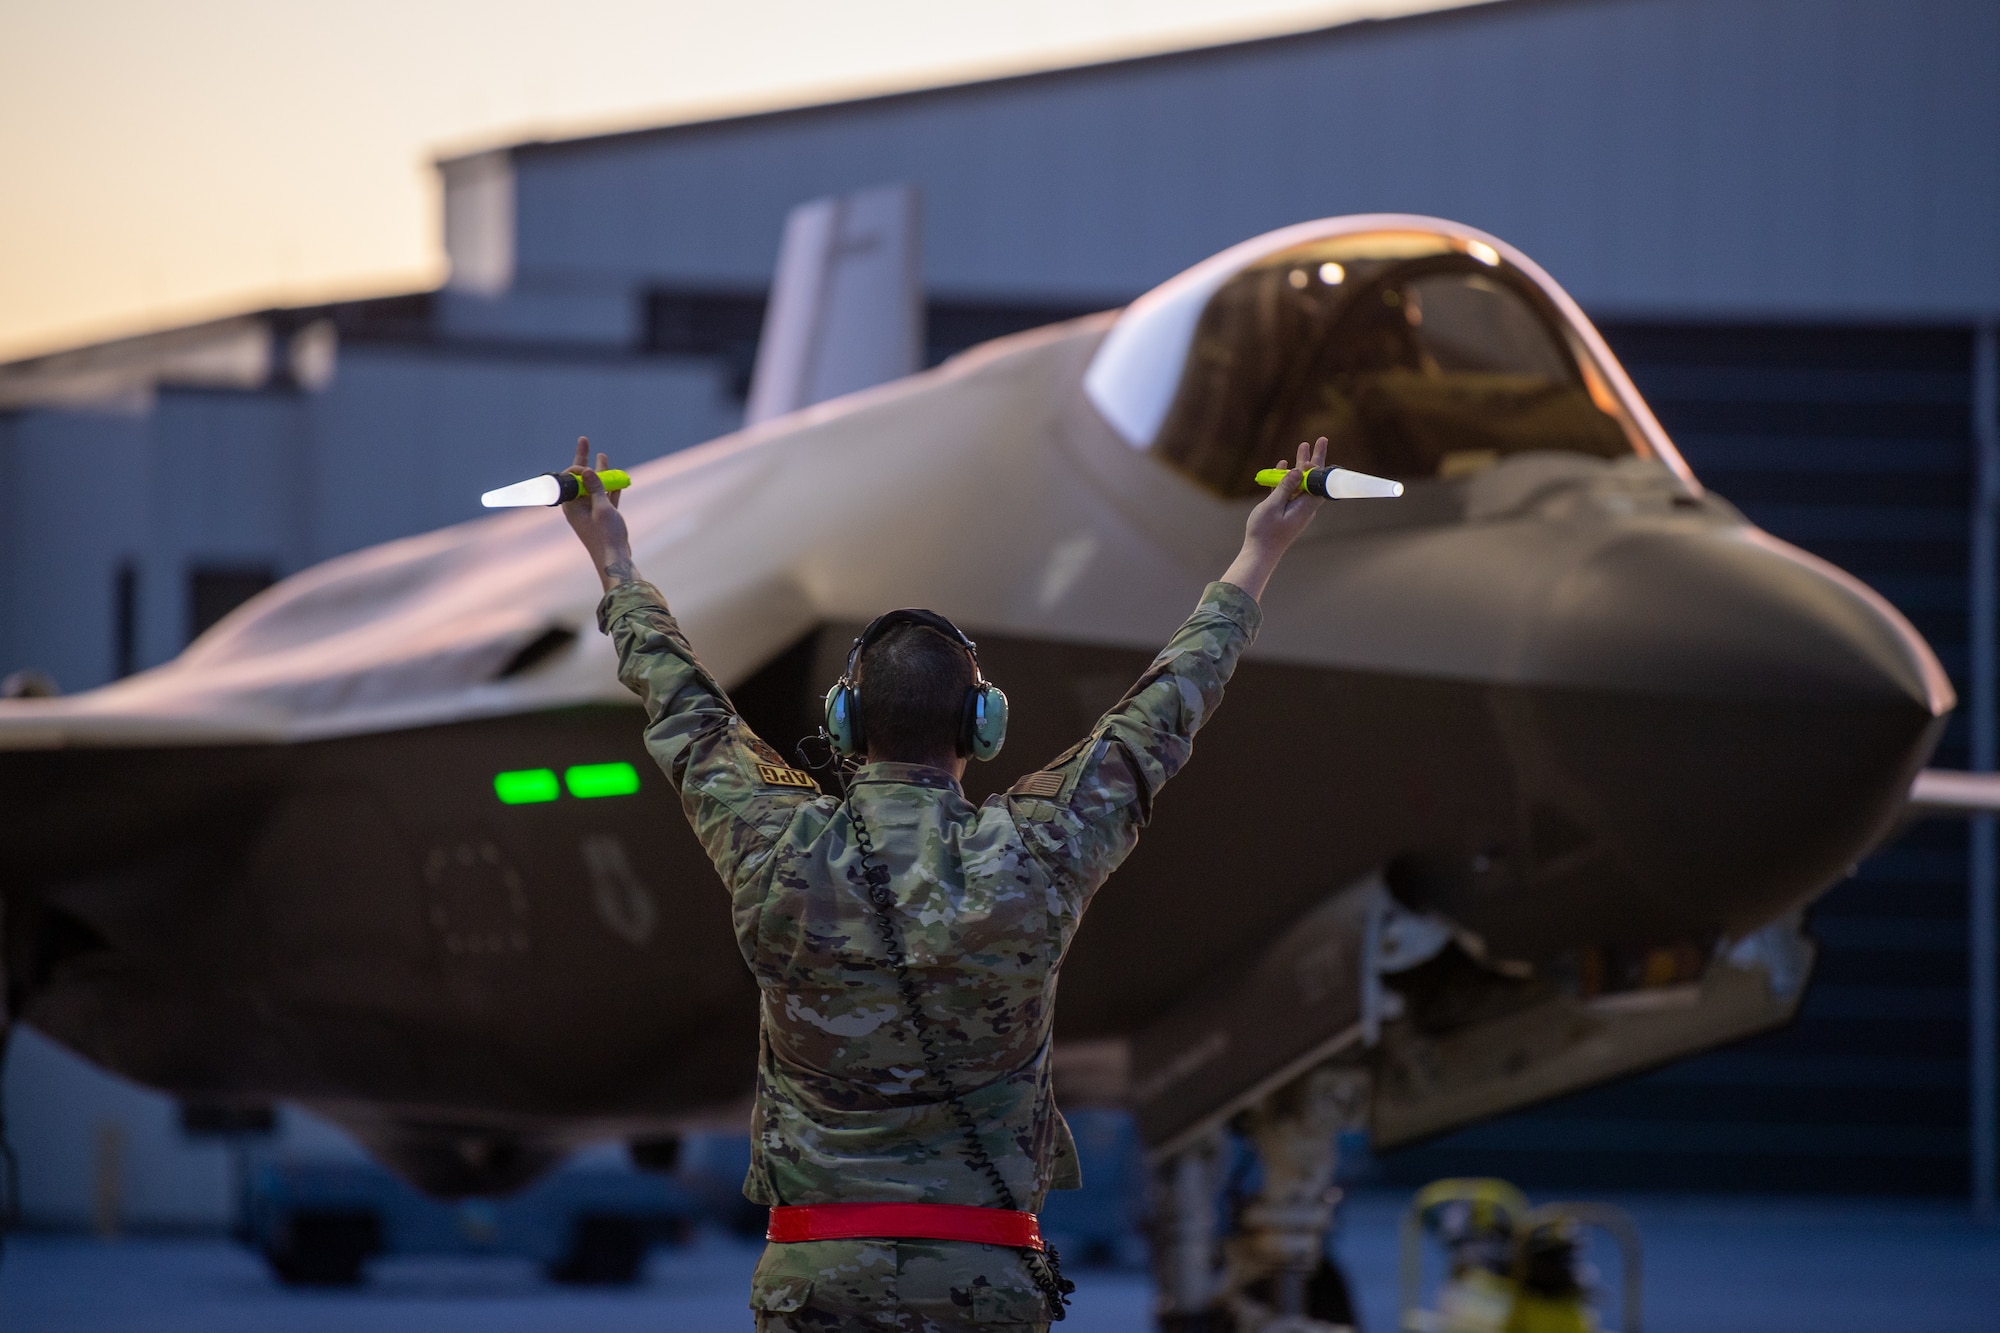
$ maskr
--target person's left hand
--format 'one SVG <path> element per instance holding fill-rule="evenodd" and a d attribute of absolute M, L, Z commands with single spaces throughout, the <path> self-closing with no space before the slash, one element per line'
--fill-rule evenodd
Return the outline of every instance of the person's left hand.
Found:
<path fill-rule="evenodd" d="M 1278 466 L 1288 468 L 1287 475 L 1252 511 L 1246 523 L 1245 544 L 1267 550 L 1273 559 L 1281 556 L 1304 531 L 1325 501 L 1300 489 L 1305 471 L 1324 466 L 1328 448 L 1328 438 L 1321 436 L 1311 443 L 1300 442 L 1295 465 L 1280 461 Z"/>
<path fill-rule="evenodd" d="M 627 526 L 618 509 L 621 492 L 606 492 L 597 471 L 609 467 L 608 455 L 597 453 L 595 468 L 591 468 L 588 437 L 578 437 L 575 461 L 566 471 L 580 478 L 584 494 L 560 506 L 569 524 L 590 555 L 606 590 L 636 578 Z"/>
<path fill-rule="evenodd" d="M 1221 579 L 1241 589 L 1260 601 L 1271 575 L 1289 547 L 1301 535 L 1324 501 L 1299 489 L 1306 470 L 1324 465 L 1328 446 L 1327 438 L 1321 437 L 1311 444 L 1299 444 L 1296 464 L 1289 467 L 1283 480 L 1252 510 L 1247 520 L 1243 546 Z"/>

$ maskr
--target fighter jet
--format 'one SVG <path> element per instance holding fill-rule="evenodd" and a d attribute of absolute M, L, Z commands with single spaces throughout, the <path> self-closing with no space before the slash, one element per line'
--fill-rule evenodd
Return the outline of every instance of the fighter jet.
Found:
<path fill-rule="evenodd" d="M 1260 470 L 1324 434 L 1334 463 L 1406 482 L 1402 499 L 1330 503 L 1271 584 L 1262 633 L 1130 860 L 1097 901 L 1062 974 L 1060 1097 L 1132 1106 L 1148 1146 L 1170 1156 L 1328 1060 L 1368 1074 L 1360 1117 L 1387 1147 L 1787 1022 L 1812 963 L 1797 914 L 1891 830 L 1955 700 L 1931 649 L 1887 602 L 1847 574 L 1759 530 L 1699 483 L 1580 308 L 1529 258 L 1495 237 L 1437 218 L 1374 214 L 1310 222 L 1244 241 L 1118 310 L 987 343 L 932 370 L 796 411 L 636 468 L 624 504 L 638 558 L 745 715 L 782 752 L 817 728 L 819 703 L 860 623 L 891 606 L 934 607 L 967 629 L 1013 707 L 1005 753 L 968 775 L 974 801 L 1052 759 L 1122 694 L 1235 551 Z M 515 1188 L 576 1143 L 741 1121 L 755 1066 L 756 990 L 732 943 L 725 897 L 640 738 L 640 716 L 594 623 L 595 579 L 558 512 L 517 510 L 329 560 L 258 595 L 161 667 L 81 695 L 0 704 L 0 843 L 9 1012 L 110 1069 L 184 1098 L 298 1101 L 336 1119 L 411 1181 L 446 1196 Z"/>

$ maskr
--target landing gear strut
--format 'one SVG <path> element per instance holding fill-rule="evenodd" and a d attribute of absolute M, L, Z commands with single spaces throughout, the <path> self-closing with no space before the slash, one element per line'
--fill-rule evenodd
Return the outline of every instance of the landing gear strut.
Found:
<path fill-rule="evenodd" d="M 1226 1327 L 1215 1304 L 1221 1293 L 1221 1276 L 1217 1269 L 1220 1231 L 1217 1201 L 1226 1165 L 1228 1144 L 1218 1129 L 1193 1146 L 1164 1158 L 1156 1167 L 1153 1179 L 1154 1208 L 1153 1264 L 1157 1294 L 1156 1315 L 1161 1333 L 1226 1333 Z"/>

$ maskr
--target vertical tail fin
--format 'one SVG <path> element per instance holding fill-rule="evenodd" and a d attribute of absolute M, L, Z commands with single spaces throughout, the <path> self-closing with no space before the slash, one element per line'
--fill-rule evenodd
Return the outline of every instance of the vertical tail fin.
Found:
<path fill-rule="evenodd" d="M 920 248 L 920 193 L 914 184 L 895 184 L 814 200 L 795 207 L 788 217 L 755 364 L 745 420 L 749 425 L 912 373 L 921 368 L 924 330 Z"/>

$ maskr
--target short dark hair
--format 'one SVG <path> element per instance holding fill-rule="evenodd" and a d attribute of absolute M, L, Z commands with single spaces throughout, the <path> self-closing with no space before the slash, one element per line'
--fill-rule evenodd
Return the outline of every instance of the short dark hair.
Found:
<path fill-rule="evenodd" d="M 859 701 L 865 749 L 876 758 L 912 762 L 927 762 L 956 753 L 966 700 L 976 680 L 976 669 L 965 649 L 937 631 L 918 625 L 906 624 L 893 627 L 870 645 L 857 667 Z"/>

